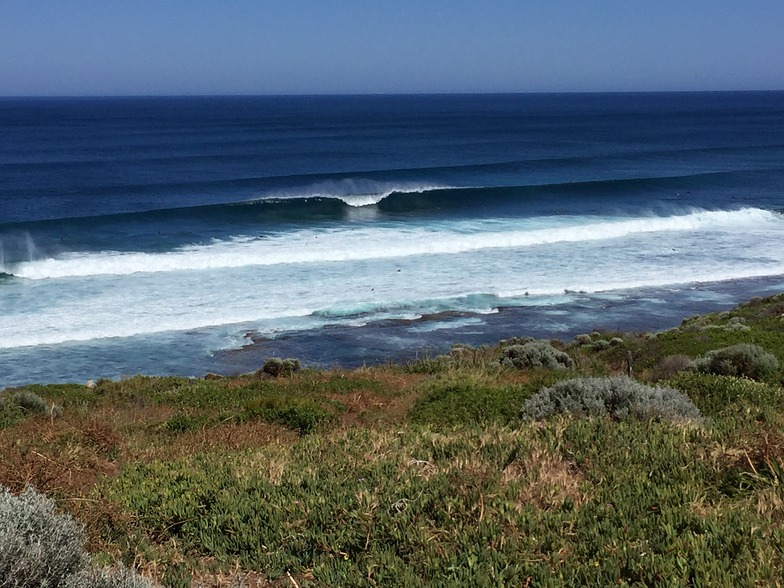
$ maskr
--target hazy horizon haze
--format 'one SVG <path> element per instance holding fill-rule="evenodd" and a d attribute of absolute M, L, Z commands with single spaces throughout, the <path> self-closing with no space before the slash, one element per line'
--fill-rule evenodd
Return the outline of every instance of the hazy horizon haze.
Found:
<path fill-rule="evenodd" d="M 313 4 L 302 0 L 253 2 L 232 0 L 219 6 L 197 0 L 184 7 L 175 2 L 74 0 L 65 4 L 47 0 L 5 0 L 0 21 L 0 96 L 63 96 L 464 93 L 784 90 L 784 69 L 779 66 L 784 51 L 784 3 L 765 0 L 743 3 L 699 0 L 689 3 L 606 0 L 589 5 L 573 0 L 523 3 L 501 0 L 482 5 L 467 0 L 393 3 L 336 1 Z"/>

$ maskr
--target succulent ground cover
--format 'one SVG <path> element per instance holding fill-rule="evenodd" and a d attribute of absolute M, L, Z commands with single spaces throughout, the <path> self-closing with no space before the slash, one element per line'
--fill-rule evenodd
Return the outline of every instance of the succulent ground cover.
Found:
<path fill-rule="evenodd" d="M 0 483 L 16 496 L 31 486 L 84 526 L 85 548 L 92 555 L 93 585 L 99 585 L 101 570 L 119 563 L 164 586 L 685 586 L 778 585 L 784 563 L 784 294 L 743 304 L 733 311 L 688 319 L 679 327 L 662 333 L 596 333 L 538 348 L 568 355 L 572 369 L 508 361 L 510 345 L 525 345 L 524 332 L 492 348 L 455 347 L 449 354 L 408 364 L 344 371 L 287 370 L 202 379 L 137 377 L 84 385 L 40 385 L 0 391 Z M 740 344 L 744 370 L 759 359 L 763 368 L 750 377 L 703 368 L 716 358 L 727 367 L 727 348 Z M 565 406 L 603 406 L 602 410 L 548 410 L 560 402 Z"/>

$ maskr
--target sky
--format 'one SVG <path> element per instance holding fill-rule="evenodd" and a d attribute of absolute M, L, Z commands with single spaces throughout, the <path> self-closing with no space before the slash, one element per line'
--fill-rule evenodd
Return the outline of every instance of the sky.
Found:
<path fill-rule="evenodd" d="M 725 90 L 784 90 L 784 0 L 341 0 L 0 0 L 0 96 L 98 95 L 311 94 Z"/>

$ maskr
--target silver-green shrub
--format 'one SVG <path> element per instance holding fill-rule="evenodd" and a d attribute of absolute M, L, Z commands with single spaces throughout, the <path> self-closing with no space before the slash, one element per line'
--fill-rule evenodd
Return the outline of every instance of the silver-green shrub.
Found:
<path fill-rule="evenodd" d="M 548 341 L 534 341 L 523 344 L 507 346 L 502 349 L 501 365 L 513 367 L 520 369 L 535 369 L 539 368 L 552 369 L 572 369 L 574 364 L 570 356 L 564 352 L 554 348 Z"/>
<path fill-rule="evenodd" d="M 578 334 L 575 338 L 575 343 L 578 345 L 588 345 L 592 343 L 592 339 L 591 335 L 587 334 Z"/>
<path fill-rule="evenodd" d="M 0 588 L 151 588 L 152 584 L 132 571 L 120 566 L 110 569 L 88 567 L 89 556 L 84 549 L 85 538 L 83 526 L 75 521 L 67 513 L 57 513 L 54 501 L 29 487 L 17 496 L 0 484 Z"/>
<path fill-rule="evenodd" d="M 62 408 L 54 404 L 48 404 L 45 400 L 35 393 L 25 390 L 17 390 L 15 391 L 8 391 L 0 393 L 0 410 L 8 410 L 21 409 L 21 414 L 28 414 L 45 413 L 58 418 L 62 413 Z"/>
<path fill-rule="evenodd" d="M 66 514 L 56 513 L 54 501 L 29 488 L 16 497 L 0 485 L 0 588 L 56 588 L 63 585 L 68 576 L 84 567 L 89 559 L 83 549 L 84 541 L 83 527 Z"/>
<path fill-rule="evenodd" d="M 710 351 L 703 357 L 696 359 L 693 364 L 692 369 L 699 372 L 720 375 L 743 377 L 758 380 L 766 379 L 778 370 L 779 363 L 776 357 L 755 344 L 742 343 L 716 350 Z"/>
<path fill-rule="evenodd" d="M 42 413 L 47 412 L 48 406 L 45 400 L 36 394 L 25 390 L 21 390 L 12 393 L 9 399 L 16 403 L 20 407 L 29 412 L 36 413 Z"/>
<path fill-rule="evenodd" d="M 556 414 L 566 413 L 578 416 L 601 417 L 608 416 L 617 420 L 629 418 L 646 419 L 652 418 L 674 420 L 699 420 L 701 416 L 699 411 L 685 394 L 672 388 L 647 386 L 625 376 L 612 376 L 614 377 L 580 378 L 561 381 L 550 387 L 543 388 L 524 403 L 521 412 L 521 418 L 528 420 L 540 420 Z"/>

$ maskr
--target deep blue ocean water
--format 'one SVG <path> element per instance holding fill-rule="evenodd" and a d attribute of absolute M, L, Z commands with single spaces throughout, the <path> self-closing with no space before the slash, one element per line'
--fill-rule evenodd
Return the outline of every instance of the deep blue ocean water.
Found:
<path fill-rule="evenodd" d="M 692 314 L 726 308 L 750 297 L 784 290 L 784 93 L 732 93 L 273 97 L 0 99 L 0 387 L 31 382 L 81 381 L 139 373 L 197 375 L 254 370 L 269 356 L 296 356 L 311 366 L 352 366 L 445 351 L 452 342 L 489 343 L 511 335 L 569 338 L 595 328 L 634 330 L 670 328 Z"/>

